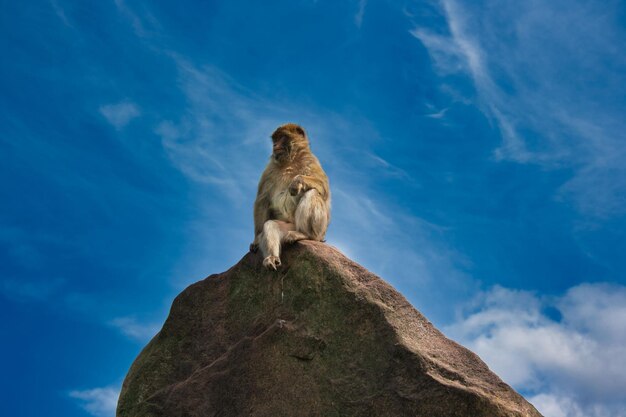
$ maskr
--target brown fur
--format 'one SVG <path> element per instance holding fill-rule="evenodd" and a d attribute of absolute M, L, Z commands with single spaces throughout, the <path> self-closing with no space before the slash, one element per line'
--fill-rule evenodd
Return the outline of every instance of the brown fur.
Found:
<path fill-rule="evenodd" d="M 285 124 L 277 129 L 272 135 L 274 150 L 272 156 L 259 181 L 257 197 L 254 206 L 255 239 L 250 250 L 260 247 L 263 253 L 265 266 L 276 269 L 280 264 L 280 244 L 291 243 L 301 239 L 323 240 L 330 220 L 330 192 L 328 179 L 317 158 L 311 153 L 307 136 L 304 130 L 296 124 Z"/>

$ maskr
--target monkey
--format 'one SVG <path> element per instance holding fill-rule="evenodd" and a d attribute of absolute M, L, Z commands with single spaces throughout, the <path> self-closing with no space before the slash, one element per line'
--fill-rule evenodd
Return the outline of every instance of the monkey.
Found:
<path fill-rule="evenodd" d="M 273 151 L 269 161 L 259 181 L 257 195 L 254 204 L 254 228 L 255 238 L 249 249 L 254 253 L 260 248 L 263 258 L 263 264 L 266 268 L 276 270 L 281 265 L 280 256 L 282 244 L 287 244 L 306 239 L 323 241 L 330 221 L 330 211 L 331 197 L 328 179 L 318 160 L 313 154 L 310 149 L 308 136 L 302 127 L 296 124 L 288 123 L 277 128 L 272 135 Z"/>

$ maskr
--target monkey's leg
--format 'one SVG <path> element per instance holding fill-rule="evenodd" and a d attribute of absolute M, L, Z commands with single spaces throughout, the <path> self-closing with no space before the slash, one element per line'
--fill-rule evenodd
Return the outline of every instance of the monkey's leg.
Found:
<path fill-rule="evenodd" d="M 281 243 L 290 243 L 307 238 L 307 236 L 295 230 L 295 224 L 278 220 L 269 220 L 264 224 L 263 231 L 259 236 L 260 247 L 264 257 L 263 266 L 276 270 L 281 264 L 280 257 Z"/>
<path fill-rule="evenodd" d="M 307 236 L 300 232 L 296 231 L 296 227 L 294 223 L 287 222 L 278 220 L 273 220 L 278 224 L 280 231 L 281 243 L 286 243 L 288 244 L 293 243 L 299 240 L 307 239 Z"/>
<path fill-rule="evenodd" d="M 280 256 L 280 250 L 281 238 L 284 232 L 281 231 L 281 223 L 286 223 L 272 220 L 267 220 L 263 226 L 263 231 L 260 235 L 260 240 L 259 245 L 264 258 L 263 265 L 268 268 L 276 270 L 281 263 L 279 256 Z"/>
<path fill-rule="evenodd" d="M 319 241 L 323 240 L 329 223 L 329 209 L 327 204 L 320 196 L 317 190 L 310 188 L 301 198 L 295 211 L 295 224 L 297 232 L 304 234 L 306 238 Z"/>
<path fill-rule="evenodd" d="M 295 231 L 290 231 L 286 233 L 282 239 L 283 243 L 290 244 L 294 243 L 298 241 L 308 239 L 308 236 L 303 233 L 293 230 Z"/>

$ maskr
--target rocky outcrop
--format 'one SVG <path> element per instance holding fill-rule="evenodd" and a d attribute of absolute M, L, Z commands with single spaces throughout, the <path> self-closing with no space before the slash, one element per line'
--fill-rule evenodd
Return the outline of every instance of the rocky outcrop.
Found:
<path fill-rule="evenodd" d="M 117 410 L 118 417 L 301 416 L 402 416 L 453 417 L 541 416 L 536 409 L 496 376 L 475 354 L 447 338 L 388 284 L 329 246 L 320 242 L 303 241 L 286 249 L 282 257 L 283 265 L 277 272 L 262 269 L 260 256 L 250 253 L 228 271 L 191 285 L 176 298 L 163 328 L 143 350 L 131 367 L 124 382 Z"/>

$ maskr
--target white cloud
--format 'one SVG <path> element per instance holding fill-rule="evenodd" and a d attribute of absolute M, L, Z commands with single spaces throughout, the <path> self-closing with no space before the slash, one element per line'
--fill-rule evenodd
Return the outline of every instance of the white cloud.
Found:
<path fill-rule="evenodd" d="M 119 393 L 119 388 L 113 387 L 104 387 L 85 390 L 75 390 L 70 392 L 69 396 L 74 399 L 78 400 L 80 406 L 91 415 L 97 417 L 115 417 L 116 410 Z"/>
<path fill-rule="evenodd" d="M 624 417 L 624 410 L 617 410 L 598 404 L 588 407 L 582 408 L 575 399 L 569 397 L 549 394 L 539 394 L 528 399 L 545 417 Z"/>
<path fill-rule="evenodd" d="M 129 101 L 122 101 L 121 103 L 104 105 L 99 108 L 100 113 L 104 116 L 109 123 L 119 130 L 126 126 L 131 120 L 141 115 L 141 113 L 137 105 Z"/>
<path fill-rule="evenodd" d="M 511 290 L 497 286 L 477 298 L 457 322 L 445 329 L 446 333 L 478 354 L 500 376 L 519 390 L 532 393 L 535 405 L 546 417 L 571 416 L 626 416 L 626 399 L 623 395 L 623 388 L 626 384 L 626 287 L 607 284 L 581 284 L 568 290 L 564 295 L 554 298 L 541 298 L 529 292 Z"/>
<path fill-rule="evenodd" d="M 573 171 L 573 177 L 555 192 L 556 197 L 571 203 L 583 214 L 604 218 L 626 213 L 626 159 L 624 109 L 626 58 L 615 46 L 626 42 L 626 31 L 613 19 L 611 9 L 617 5 L 561 0 L 546 3 L 536 0 L 521 3 L 511 0 L 491 4 L 486 1 L 443 0 L 438 4 L 446 25 L 437 31 L 418 22 L 411 32 L 427 48 L 436 71 L 444 78 L 451 75 L 466 75 L 477 92 L 474 101 L 500 132 L 503 142 L 494 152 L 495 159 L 537 164 L 550 169 L 567 168 Z"/>
<path fill-rule="evenodd" d="M 161 326 L 159 323 L 141 323 L 134 317 L 118 317 L 109 322 L 110 325 L 120 330 L 123 334 L 132 339 L 144 343 L 150 340 L 159 330 Z"/>

